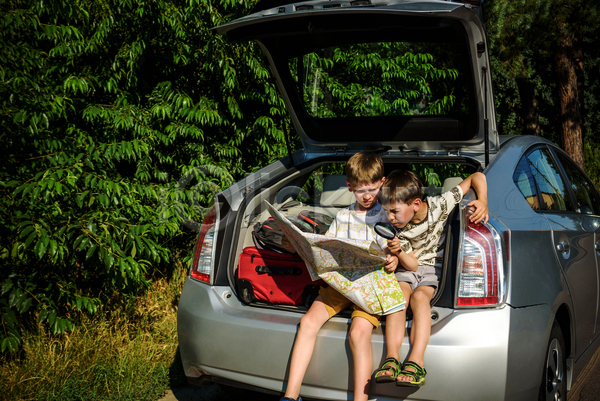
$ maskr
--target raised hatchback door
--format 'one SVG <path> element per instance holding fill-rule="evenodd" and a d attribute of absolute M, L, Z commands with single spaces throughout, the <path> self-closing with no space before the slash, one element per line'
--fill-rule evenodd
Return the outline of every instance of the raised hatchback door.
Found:
<path fill-rule="evenodd" d="M 392 0 L 383 5 L 366 1 L 313 1 L 283 5 L 261 11 L 217 28 L 218 33 L 226 34 L 233 40 L 257 40 L 265 53 L 298 133 L 308 152 L 320 152 L 338 149 L 385 149 L 408 152 L 456 154 L 465 153 L 482 155 L 487 147 L 492 154 L 499 146 L 495 125 L 486 41 L 482 23 L 476 12 L 466 4 L 436 1 L 411 2 Z"/>

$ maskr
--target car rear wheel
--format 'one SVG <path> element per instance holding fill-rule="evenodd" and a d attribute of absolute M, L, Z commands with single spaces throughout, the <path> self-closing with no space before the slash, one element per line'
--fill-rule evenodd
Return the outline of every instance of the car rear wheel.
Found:
<path fill-rule="evenodd" d="M 566 349 L 562 332 L 557 322 L 555 321 L 552 329 L 547 348 L 538 401 L 566 401 L 567 397 L 566 374 L 566 358 L 565 351 Z"/>

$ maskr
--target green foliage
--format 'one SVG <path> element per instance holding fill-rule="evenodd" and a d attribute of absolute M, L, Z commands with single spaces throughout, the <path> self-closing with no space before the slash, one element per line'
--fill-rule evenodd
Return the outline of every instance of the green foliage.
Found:
<path fill-rule="evenodd" d="M 45 401 L 54 400 L 145 400 L 154 401 L 160 398 L 169 386 L 175 387 L 186 382 L 179 355 L 177 340 L 176 306 L 187 272 L 181 267 L 169 278 L 164 277 L 151 281 L 147 291 L 129 302 L 116 304 L 118 299 L 112 299 L 110 305 L 105 305 L 93 316 L 80 314 L 79 322 L 72 330 L 57 336 L 43 324 L 37 325 L 23 334 L 23 351 L 28 358 L 19 358 L 16 353 L 0 355 L 0 398 L 4 401 L 35 400 Z"/>
<path fill-rule="evenodd" d="M 561 139 L 560 103 L 554 64 L 560 35 L 566 32 L 572 32 L 579 38 L 582 52 L 581 57 L 573 55 L 573 60 L 582 68 L 584 77 L 578 77 L 582 95 L 580 107 L 582 112 L 584 143 L 600 143 L 598 131 L 600 108 L 598 104 L 600 93 L 598 88 L 600 55 L 600 9 L 597 2 L 554 0 L 520 0 L 516 1 L 492 0 L 486 2 L 487 26 L 495 88 L 496 106 L 498 126 L 501 134 L 522 134 L 524 130 L 524 120 L 527 109 L 524 91 L 518 88 L 518 80 L 530 82 L 538 116 L 541 136 L 559 144 Z M 584 149 L 586 170 L 595 164 L 591 151 Z M 597 183 L 596 169 L 587 171 Z"/>
<path fill-rule="evenodd" d="M 444 180 L 451 177 L 461 177 L 465 178 L 475 172 L 472 167 L 466 165 L 456 164 L 424 164 L 416 163 L 411 165 L 412 170 L 421 180 L 424 187 L 434 186 L 439 187 L 443 186 Z"/>
<path fill-rule="evenodd" d="M 382 116 L 386 115 L 441 114 L 447 113 L 456 102 L 456 95 L 453 87 L 449 82 L 456 81 L 459 75 L 458 70 L 447 66 L 447 62 L 435 46 L 426 46 L 420 43 L 384 42 L 357 44 L 325 49 L 305 55 L 300 58 L 291 60 L 290 65 L 306 108 L 313 117 Z"/>
<path fill-rule="evenodd" d="M 586 142 L 584 145 L 584 154 L 586 162 L 586 172 L 591 178 L 594 184 L 598 188 L 600 188 L 600 146 L 598 143 L 590 142 Z"/>
<path fill-rule="evenodd" d="M 247 174 L 286 154 L 283 129 L 286 113 L 273 85 L 266 80 L 267 70 L 254 43 L 231 44 L 208 29 L 246 13 L 253 1 L 234 2 L 138 0 L 37 1 L 15 0 L 0 3 L 0 130 L 4 146 L 0 168 L 0 261 L 2 324 L 0 332 L 1 351 L 17 351 L 21 345 L 20 329 L 35 316 L 56 334 L 72 330 L 77 312 L 93 313 L 116 292 L 134 295 L 144 290 L 151 275 L 170 272 L 176 257 L 189 260 L 195 234 L 183 228 L 183 223 L 200 220 L 214 193 Z"/>
<path fill-rule="evenodd" d="M 600 12 L 596 3 L 582 0 L 518 0 L 514 1 L 498 0 L 491 0 L 486 4 L 488 35 L 490 41 L 492 54 L 503 63 L 500 67 L 504 73 L 512 77 L 523 76 L 531 77 L 539 71 L 540 65 L 543 69 L 545 65 L 540 63 L 554 56 L 556 43 L 563 32 L 569 31 L 585 37 L 592 35 L 598 29 Z"/>

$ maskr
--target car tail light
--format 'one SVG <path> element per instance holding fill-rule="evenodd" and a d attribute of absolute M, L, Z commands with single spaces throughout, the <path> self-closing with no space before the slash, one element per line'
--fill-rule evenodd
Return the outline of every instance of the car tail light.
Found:
<path fill-rule="evenodd" d="M 457 306 L 496 306 L 502 301 L 503 281 L 503 267 L 500 237 L 497 232 L 491 225 L 480 223 L 476 224 L 468 221 L 469 210 L 462 208 L 462 226 L 461 235 L 462 241 L 460 251 L 458 270 L 457 297 Z"/>
<path fill-rule="evenodd" d="M 211 283 L 211 278 L 213 270 L 214 258 L 214 247 L 216 243 L 216 239 L 218 216 L 218 210 L 216 207 L 212 207 L 209 211 L 204 220 L 200 230 L 192 264 L 191 275 L 194 278 L 207 283 Z"/>

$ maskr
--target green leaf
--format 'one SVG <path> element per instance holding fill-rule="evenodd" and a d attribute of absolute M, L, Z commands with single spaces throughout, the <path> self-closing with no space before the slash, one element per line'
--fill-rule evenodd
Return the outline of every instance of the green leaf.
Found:
<path fill-rule="evenodd" d="M 50 258 L 54 258 L 56 254 L 58 246 L 57 241 L 55 240 L 50 240 L 49 245 L 49 254 Z"/>
<path fill-rule="evenodd" d="M 48 319 L 48 323 L 51 328 L 54 324 L 56 320 L 56 312 L 53 311 L 49 313 L 47 319 Z"/>
<path fill-rule="evenodd" d="M 29 247 L 29 246 L 32 242 L 37 236 L 37 231 L 36 233 L 35 231 L 31 233 L 25 242 L 24 245 L 25 248 Z"/>
<path fill-rule="evenodd" d="M 95 252 L 98 247 L 99 246 L 95 244 L 91 246 L 86 253 L 85 259 L 87 260 L 91 258 Z"/>
<path fill-rule="evenodd" d="M 107 251 L 105 256 L 104 259 L 104 263 L 107 268 L 112 268 L 114 263 L 114 255 L 109 251 Z"/>
<path fill-rule="evenodd" d="M 2 284 L 0 295 L 3 295 L 9 291 L 13 288 L 13 284 L 11 280 L 10 279 L 6 279 Z"/>
<path fill-rule="evenodd" d="M 30 232 L 34 230 L 34 227 L 31 225 L 29 225 L 24 228 L 19 235 L 19 238 L 23 238 L 29 234 Z"/>
<path fill-rule="evenodd" d="M 45 254 L 48 241 L 47 237 L 43 237 L 39 240 L 38 240 L 34 248 L 34 251 L 39 260 L 40 259 L 45 255 L 43 254 Z"/>

